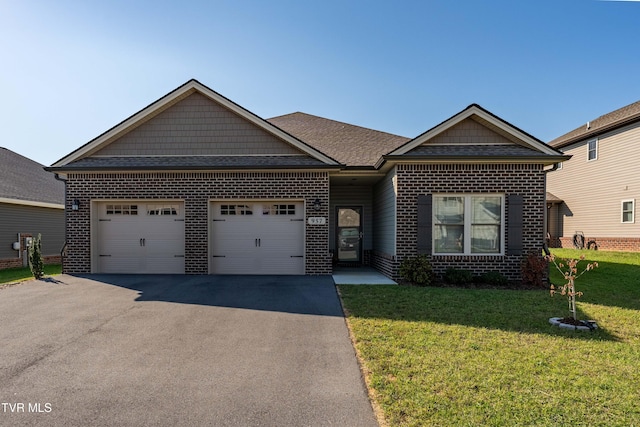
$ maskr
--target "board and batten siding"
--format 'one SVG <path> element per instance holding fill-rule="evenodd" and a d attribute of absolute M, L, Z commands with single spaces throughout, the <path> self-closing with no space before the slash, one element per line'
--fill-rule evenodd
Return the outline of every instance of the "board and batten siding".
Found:
<path fill-rule="evenodd" d="M 18 233 L 37 235 L 41 234 L 42 238 L 41 243 L 43 256 L 59 255 L 65 240 L 65 218 L 63 209 L 39 207 L 24 205 L 0 203 L 0 254 L 0 258 L 18 258 L 18 251 L 12 250 L 12 244 L 18 240 Z"/>
<path fill-rule="evenodd" d="M 357 186 L 330 186 L 330 216 L 329 220 L 330 226 L 330 247 L 334 252 L 336 249 L 336 229 L 337 225 L 336 210 L 339 207 L 362 207 L 363 244 L 363 250 L 371 250 L 373 247 L 373 238 L 372 227 L 373 217 L 372 213 L 373 203 L 372 189 L 368 186 Z"/>
<path fill-rule="evenodd" d="M 397 194 L 396 179 L 396 168 L 394 167 L 374 188 L 374 218 L 373 237 L 374 243 L 373 248 L 375 251 L 388 256 L 395 256 L 396 252 L 396 198 Z"/>
<path fill-rule="evenodd" d="M 640 162 L 640 123 L 635 123 L 598 137 L 597 159 L 588 161 L 588 139 L 561 149 L 564 153 L 574 156 L 569 160 L 564 162 L 561 169 L 548 173 L 547 187 L 550 192 L 564 201 L 560 211 L 562 228 L 560 237 L 571 238 L 576 231 L 581 231 L 589 238 L 608 237 L 640 238 L 640 228 L 638 212 L 638 203 L 640 199 L 640 174 L 637 167 Z M 635 199 L 635 214 L 634 223 L 621 223 L 621 201 Z"/>

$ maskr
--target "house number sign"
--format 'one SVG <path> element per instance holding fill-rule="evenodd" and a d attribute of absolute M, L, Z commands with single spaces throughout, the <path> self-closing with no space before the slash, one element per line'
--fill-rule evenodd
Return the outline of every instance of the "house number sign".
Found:
<path fill-rule="evenodd" d="M 311 225 L 322 225 L 326 224 L 326 218 L 324 217 L 309 217 L 308 220 L 308 224 Z"/>

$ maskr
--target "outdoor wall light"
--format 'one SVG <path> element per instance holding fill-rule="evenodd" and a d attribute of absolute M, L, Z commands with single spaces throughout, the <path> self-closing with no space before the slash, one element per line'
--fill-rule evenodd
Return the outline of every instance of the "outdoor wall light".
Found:
<path fill-rule="evenodd" d="M 73 211 L 78 211 L 80 206 L 80 201 L 77 199 L 75 199 L 72 203 L 71 207 Z"/>
<path fill-rule="evenodd" d="M 313 203 L 313 207 L 314 211 L 320 211 L 321 207 L 321 202 L 319 198 L 315 199 Z"/>

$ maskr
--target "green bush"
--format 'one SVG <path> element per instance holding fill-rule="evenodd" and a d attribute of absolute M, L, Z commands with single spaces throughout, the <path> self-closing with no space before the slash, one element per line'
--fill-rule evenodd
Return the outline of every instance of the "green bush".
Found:
<path fill-rule="evenodd" d="M 497 271 L 489 271 L 480 275 L 481 282 L 489 285 L 500 286 L 506 286 L 509 284 L 509 280 L 503 275 Z"/>
<path fill-rule="evenodd" d="M 432 268 L 429 259 L 426 255 L 416 255 L 418 256 L 404 258 L 401 263 L 399 273 L 402 278 L 418 286 L 427 286 L 431 284 L 433 277 Z"/>
<path fill-rule="evenodd" d="M 32 273 L 35 279 L 41 279 L 44 275 L 44 261 L 42 256 L 41 247 L 41 236 L 39 233 L 37 237 L 33 239 L 28 251 L 28 256 L 29 266 Z"/>
<path fill-rule="evenodd" d="M 454 285 L 465 285 L 473 282 L 474 277 L 471 271 L 463 269 L 458 269 L 451 267 L 445 271 L 443 276 L 443 280 L 447 283 Z"/>

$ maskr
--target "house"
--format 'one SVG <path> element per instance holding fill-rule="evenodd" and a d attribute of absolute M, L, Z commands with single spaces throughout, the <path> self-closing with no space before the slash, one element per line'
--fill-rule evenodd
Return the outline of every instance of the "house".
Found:
<path fill-rule="evenodd" d="M 296 112 L 266 121 L 195 80 L 189 81 L 48 167 L 66 182 L 67 230 L 67 255 L 62 268 L 69 273 L 285 274 L 330 275 L 335 265 L 370 265 L 392 278 L 397 276 L 401 259 L 421 253 L 429 254 L 436 273 L 452 266 L 478 271 L 499 270 L 512 279 L 519 277 L 521 256 L 531 250 L 539 250 L 544 238 L 545 167 L 566 160 L 566 156 L 475 104 L 413 139 Z"/>
<path fill-rule="evenodd" d="M 64 243 L 65 218 L 64 207 L 64 183 L 56 180 L 52 174 L 45 171 L 43 165 L 0 146 L 0 170 L 2 170 L 0 184 L 0 269 L 27 266 L 26 252 L 28 240 L 42 234 L 42 252 L 45 263 L 60 263 L 60 253 Z"/>
<path fill-rule="evenodd" d="M 576 244 L 608 250 L 640 251 L 640 228 L 636 222 L 636 202 L 640 197 L 640 175 L 637 170 L 640 159 L 640 100 L 590 121 L 550 142 L 549 145 L 571 156 L 570 160 L 560 163 L 556 169 L 548 174 L 547 189 L 563 202 L 550 208 L 549 217 L 550 235 L 555 246 L 572 247 Z"/>

